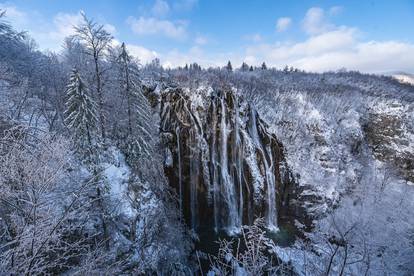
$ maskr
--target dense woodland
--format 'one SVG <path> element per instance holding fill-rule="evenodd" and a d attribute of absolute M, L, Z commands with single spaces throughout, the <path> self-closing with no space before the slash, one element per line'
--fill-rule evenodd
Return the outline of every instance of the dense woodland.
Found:
<path fill-rule="evenodd" d="M 228 64 L 221 68 L 203 68 L 196 63 L 175 69 L 163 68 L 157 59 L 148 64 L 140 64 L 139 57 L 130 56 L 126 44 L 115 45 L 112 35 L 99 23 L 84 16 L 83 24 L 75 27 L 75 35 L 65 38 L 61 53 L 41 52 L 28 33 L 18 32 L 6 21 L 5 12 L 1 12 L 0 19 L 0 275 L 32 275 L 55 274 L 80 275 L 135 275 L 139 274 L 192 275 L 196 274 L 227 275 L 412 275 L 414 267 L 414 86 L 402 84 L 389 77 L 342 71 L 319 74 L 306 72 L 293 68 L 271 68 L 264 63 L 258 66 Z M 216 240 L 217 253 L 202 252 L 198 244 L 203 242 L 194 227 L 188 224 L 181 209 L 177 190 L 166 173 L 170 160 L 164 136 L 159 133 L 164 121 L 160 107 L 160 100 L 167 91 L 179 91 L 192 106 L 208 99 L 210 91 L 232 91 L 251 114 L 258 114 L 262 131 L 277 140 L 283 150 L 295 195 L 285 194 L 294 199 L 295 210 L 302 208 L 306 223 L 296 218 L 290 219 L 295 228 L 294 242 L 283 246 L 267 232 L 264 219 L 257 217 L 251 225 L 241 227 L 237 235 Z"/>

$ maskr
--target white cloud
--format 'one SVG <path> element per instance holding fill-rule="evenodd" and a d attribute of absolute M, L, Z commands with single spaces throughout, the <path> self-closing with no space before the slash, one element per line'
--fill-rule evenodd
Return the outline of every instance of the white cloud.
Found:
<path fill-rule="evenodd" d="M 133 17 L 128 17 L 127 22 L 130 26 L 133 32 L 140 35 L 161 35 L 172 38 L 177 39 L 183 39 L 187 37 L 186 25 L 182 22 L 177 22 L 175 23 L 171 21 L 166 20 L 162 20 L 152 17 L 141 17 L 137 19 Z"/>
<path fill-rule="evenodd" d="M 16 30 L 21 30 L 28 31 L 28 34 L 35 39 L 41 49 L 46 49 L 56 51 L 60 49 L 64 38 L 69 35 L 73 34 L 73 26 L 78 24 L 82 19 L 80 13 L 75 14 L 61 13 L 56 14 L 51 20 L 51 22 L 47 20 L 35 11 L 23 11 L 15 6 L 11 5 L 0 4 L 0 9 L 6 9 L 6 20 L 10 22 Z"/>
<path fill-rule="evenodd" d="M 293 66 L 304 70 L 321 72 L 331 70 L 336 70 L 344 67 L 351 70 L 359 70 L 365 72 L 378 73 L 397 70 L 410 72 L 414 72 L 414 44 L 406 43 L 395 41 L 366 41 L 362 40 L 358 29 L 345 26 L 336 26 L 328 21 L 324 10 L 320 8 L 314 7 L 308 10 L 302 22 L 304 29 L 309 36 L 305 40 L 297 42 L 278 42 L 271 44 L 264 43 L 247 47 L 245 51 L 245 60 L 256 61 L 263 60 L 272 65 L 281 68 L 285 65 Z M 341 10 L 341 7 L 333 7 L 328 12 L 329 16 L 337 15 Z"/>
<path fill-rule="evenodd" d="M 104 29 L 108 32 L 113 35 L 117 33 L 117 30 L 115 26 L 111 24 L 104 24 Z"/>
<path fill-rule="evenodd" d="M 190 48 L 187 52 L 183 52 L 176 49 L 174 49 L 168 52 L 163 55 L 160 55 L 161 62 L 163 66 L 172 68 L 175 67 L 196 62 L 205 65 L 210 61 L 206 60 L 204 51 L 198 46 L 195 46 Z"/>
<path fill-rule="evenodd" d="M 28 19 L 28 15 L 24 12 L 20 10 L 16 7 L 12 5 L 0 3 L 0 9 L 6 11 L 6 20 L 9 22 L 16 28 L 20 31 L 20 30 L 24 30 L 28 23 L 29 23 Z"/>
<path fill-rule="evenodd" d="M 295 43 L 286 43 L 264 44 L 248 47 L 246 50 L 246 56 L 254 56 L 258 60 L 263 60 L 272 65 L 280 68 L 287 64 L 304 70 L 320 72 L 331 70 L 336 70 L 344 67 L 351 70 L 357 70 L 375 73 L 398 70 L 410 72 L 414 72 L 414 44 L 405 43 L 394 41 L 373 41 L 367 42 L 359 40 L 359 33 L 356 28 L 340 27 L 334 30 L 311 36 L 304 41 Z"/>
<path fill-rule="evenodd" d="M 150 50 L 142 46 L 130 44 L 127 44 L 126 46 L 130 54 L 135 57 L 139 59 L 142 64 L 145 64 L 150 62 L 154 59 L 158 57 L 159 55 L 157 52 Z"/>
<path fill-rule="evenodd" d="M 160 56 L 159 55 L 156 51 L 151 50 L 140 45 L 130 44 L 126 43 L 126 47 L 129 54 L 136 58 L 138 58 L 141 64 L 146 64 L 150 62 L 154 59 Z M 111 45 L 113 47 L 118 47 L 122 44 L 121 43 L 118 39 L 113 39 Z"/>
<path fill-rule="evenodd" d="M 161 0 L 156 0 L 154 4 L 154 5 L 151 10 L 152 12 L 155 16 L 159 16 L 161 17 L 166 15 L 169 13 L 170 9 L 168 2 Z"/>
<path fill-rule="evenodd" d="M 48 35 L 52 38 L 58 40 L 62 40 L 66 37 L 75 33 L 74 26 L 78 25 L 82 22 L 82 18 L 81 13 L 74 14 L 62 13 L 58 13 L 53 19 L 53 21 L 54 27 L 52 31 L 48 32 Z"/>
<path fill-rule="evenodd" d="M 255 64 L 259 63 L 258 62 L 255 56 L 246 56 L 244 60 L 244 62 L 245 62 L 250 65 Z"/>
<path fill-rule="evenodd" d="M 276 30 L 279 32 L 283 32 L 287 30 L 291 24 L 292 20 L 291 18 L 287 17 L 282 17 L 278 19 L 276 25 Z"/>
<path fill-rule="evenodd" d="M 229 59 L 234 66 L 240 66 L 242 62 L 241 55 L 236 53 L 230 52 L 211 53 L 204 51 L 204 49 L 199 46 L 194 46 L 185 51 L 176 49 L 163 53 L 159 53 L 158 57 L 159 57 L 163 66 L 172 68 L 180 66 L 185 66 L 185 64 L 190 64 L 195 62 L 204 67 L 220 67 L 226 65 Z"/>
<path fill-rule="evenodd" d="M 288 61 L 291 62 L 299 57 L 310 55 L 319 55 L 319 54 L 340 49 L 345 49 L 353 46 L 355 38 L 354 37 L 355 29 L 344 29 L 342 30 L 332 31 L 317 36 L 313 36 L 303 42 L 293 43 L 279 42 L 272 45 L 270 44 L 263 44 L 247 48 L 247 55 L 255 55 L 259 54 L 264 55 L 269 59 L 275 61 L 279 60 L 284 62 Z"/>
<path fill-rule="evenodd" d="M 344 67 L 351 70 L 358 70 L 366 72 L 379 73 L 398 70 L 410 72 L 414 72 L 414 45 L 395 41 L 385 41 L 383 42 L 372 41 L 358 43 L 351 49 L 347 49 L 343 51 L 338 51 L 325 53 L 318 56 L 311 56 L 305 57 L 296 61 L 295 65 L 306 70 L 315 71 L 324 71 Z"/>
<path fill-rule="evenodd" d="M 28 31 L 28 33 L 39 45 L 40 49 L 45 50 L 58 51 L 60 50 L 64 40 L 68 36 L 73 35 L 75 31 L 73 27 L 81 23 L 82 21 L 81 11 L 77 13 L 66 13 L 60 12 L 50 18 L 46 18 L 35 11 L 23 11 L 15 6 L 2 4 L 0 2 L 0 9 L 6 9 L 6 19 L 18 30 Z M 113 34 L 116 33 L 116 27 L 110 24 L 104 24 L 104 28 L 109 32 Z"/>
<path fill-rule="evenodd" d="M 47 49 L 51 50 L 56 51 L 60 50 L 64 40 L 67 37 L 76 33 L 74 27 L 80 25 L 83 21 L 82 15 L 83 11 L 79 11 L 78 13 L 64 13 L 62 12 L 58 13 L 54 16 L 51 24 L 47 22 L 43 22 L 43 27 L 33 29 L 30 33 L 35 39 L 39 44 L 42 49 Z M 117 33 L 116 27 L 111 24 L 107 23 L 102 25 L 106 31 L 113 35 Z"/>
<path fill-rule="evenodd" d="M 307 33 L 311 35 L 319 34 L 320 33 L 325 32 L 335 27 L 326 20 L 325 13 L 323 9 L 318 7 L 311 7 L 307 12 L 303 20 L 302 24 L 305 31 Z"/>

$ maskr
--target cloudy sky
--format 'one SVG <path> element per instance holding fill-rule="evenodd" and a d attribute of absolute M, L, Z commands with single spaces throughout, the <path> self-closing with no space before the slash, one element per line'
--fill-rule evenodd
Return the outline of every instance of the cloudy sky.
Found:
<path fill-rule="evenodd" d="M 80 21 L 80 10 L 103 25 L 115 36 L 115 43 L 125 41 L 131 53 L 139 57 L 144 64 L 157 56 L 163 65 L 173 67 L 196 61 L 204 66 L 223 66 L 229 59 L 236 67 L 244 61 L 252 65 L 258 65 L 264 61 L 269 65 L 281 68 L 287 65 L 311 71 L 323 71 L 344 68 L 376 73 L 395 71 L 414 72 L 414 0 L 376 1 L 292 1 L 258 0 L 254 1 L 218 0 L 166 0 L 112 1 L 108 0 L 90 1 L 16 0 L 12 1 L 0 1 L 0 9 L 6 9 L 7 20 L 20 30 L 27 30 L 43 50 L 60 51 L 64 37 L 73 33 L 72 26 Z"/>

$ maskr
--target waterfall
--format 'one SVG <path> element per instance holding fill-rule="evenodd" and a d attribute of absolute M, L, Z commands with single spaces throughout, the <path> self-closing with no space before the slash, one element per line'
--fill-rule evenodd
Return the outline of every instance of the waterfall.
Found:
<path fill-rule="evenodd" d="M 178 168 L 179 186 L 179 207 L 182 214 L 183 211 L 183 194 L 182 175 L 182 169 L 181 154 L 180 135 L 180 130 L 178 126 L 176 128 L 177 150 L 178 160 Z"/>
<path fill-rule="evenodd" d="M 250 130 L 253 141 L 257 148 L 263 156 L 263 162 L 265 171 L 266 189 L 266 195 L 267 199 L 265 219 L 268 229 L 272 231 L 276 231 L 278 229 L 277 222 L 276 198 L 276 194 L 275 189 L 276 189 L 275 182 L 275 177 L 273 165 L 273 158 L 272 153 L 270 147 L 264 149 L 258 135 L 257 128 L 256 112 L 253 108 L 251 111 L 251 128 Z M 269 165 L 268 157 L 270 161 Z"/>
<path fill-rule="evenodd" d="M 236 179 L 239 186 L 239 222 L 242 223 L 243 219 L 243 195 L 242 174 L 241 146 L 242 146 L 240 139 L 239 126 L 239 110 L 238 101 L 237 97 L 235 97 L 234 106 L 235 111 L 234 114 L 234 138 L 235 144 L 233 147 L 233 163 L 234 169 L 236 172 L 234 179 Z"/>
<path fill-rule="evenodd" d="M 251 117 L 252 121 L 251 122 L 251 126 L 250 130 L 252 138 L 254 143 L 258 146 L 261 144 L 259 140 L 259 136 L 257 130 L 256 112 L 254 109 L 251 109 Z"/>
<path fill-rule="evenodd" d="M 273 164 L 273 158 L 272 153 L 270 148 L 268 148 L 268 151 L 270 163 L 270 166 L 268 162 L 264 152 L 264 159 L 267 187 L 267 211 L 266 218 L 267 226 L 270 230 L 275 231 L 278 229 L 277 222 L 276 198 L 275 185 L 275 178 Z"/>
<path fill-rule="evenodd" d="M 237 208 L 237 204 L 235 192 L 235 185 L 228 172 L 228 153 L 227 142 L 229 129 L 228 128 L 226 120 L 226 110 L 223 96 L 221 99 L 221 121 L 220 125 L 221 141 L 221 152 L 220 156 L 221 174 L 221 184 L 223 191 L 224 196 L 228 209 L 227 228 L 226 230 L 231 234 L 239 231 L 241 225 L 239 219 Z"/>
<path fill-rule="evenodd" d="M 190 163 L 190 205 L 191 219 L 191 223 L 192 229 L 196 229 L 197 223 L 197 185 L 199 173 L 198 153 L 198 149 L 197 138 L 194 130 L 190 130 L 189 141 L 190 156 L 191 160 Z"/>
<path fill-rule="evenodd" d="M 212 173 L 213 193 L 213 202 L 214 222 L 214 226 L 216 233 L 220 227 L 219 222 L 219 215 L 218 208 L 219 192 L 217 180 L 217 167 L 216 144 L 216 136 L 217 116 L 217 112 L 216 108 L 215 101 L 212 101 L 212 131 L 211 138 L 212 136 L 211 143 L 211 162 L 212 170 L 211 168 Z"/>
<path fill-rule="evenodd" d="M 217 232 L 224 229 L 230 235 L 239 233 L 243 223 L 251 224 L 257 215 L 264 216 L 268 230 L 276 230 L 278 225 L 277 217 L 276 186 L 276 172 L 278 164 L 273 153 L 280 151 L 274 137 L 266 131 L 266 127 L 259 118 L 257 112 L 231 91 L 217 93 L 213 91 L 201 98 L 180 90 L 171 90 L 161 95 L 161 129 L 165 143 L 176 156 L 174 168 L 168 167 L 166 172 L 171 181 L 179 181 L 173 186 L 177 187 L 179 199 L 179 207 L 188 225 L 194 230 L 201 230 L 206 224 Z M 281 167 L 282 175 L 288 168 Z M 174 172 L 179 175 L 172 178 Z"/>

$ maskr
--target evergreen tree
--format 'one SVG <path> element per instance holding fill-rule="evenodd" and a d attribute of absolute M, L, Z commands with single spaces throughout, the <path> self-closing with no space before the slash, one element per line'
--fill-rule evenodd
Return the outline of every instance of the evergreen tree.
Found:
<path fill-rule="evenodd" d="M 190 69 L 188 70 L 193 71 L 201 71 L 201 66 L 196 63 L 192 63 L 191 65 L 190 63 Z"/>
<path fill-rule="evenodd" d="M 243 62 L 240 69 L 242 69 L 240 70 L 245 72 L 249 70 L 249 65 L 248 67 L 247 63 Z"/>
<path fill-rule="evenodd" d="M 67 87 L 67 94 L 68 98 L 66 104 L 67 108 L 65 112 L 66 117 L 65 122 L 67 126 L 73 133 L 77 146 L 77 150 L 83 157 L 86 164 L 93 174 L 96 187 L 96 195 L 92 195 L 96 200 L 96 202 L 103 232 L 103 238 L 105 241 L 106 248 L 109 249 L 109 235 L 107 221 L 107 215 L 103 198 L 103 194 L 107 191 L 106 183 L 101 178 L 98 172 L 99 168 L 99 156 L 97 151 L 98 147 L 97 140 L 93 139 L 98 135 L 95 135 L 97 123 L 98 124 L 96 103 L 88 96 L 89 92 L 78 71 L 75 69 L 71 72 L 69 83 Z"/>
<path fill-rule="evenodd" d="M 82 12 L 83 21 L 79 26 L 75 26 L 75 33 L 74 38 L 84 46 L 86 54 L 93 58 L 94 76 L 96 91 L 98 105 L 100 129 L 103 141 L 105 144 L 106 134 L 106 122 L 104 111 L 104 101 L 103 88 L 104 84 L 103 82 L 104 78 L 103 77 L 104 71 L 102 67 L 102 61 L 108 49 L 109 49 L 112 38 L 111 34 L 106 31 L 103 25 L 101 25 L 89 19 Z"/>
<path fill-rule="evenodd" d="M 262 71 L 263 70 L 267 70 L 267 67 L 264 61 L 261 66 Z"/>
<path fill-rule="evenodd" d="M 74 136 L 78 146 L 78 151 L 92 150 L 95 142 L 93 138 L 93 134 L 96 130 L 97 123 L 96 108 L 95 102 L 90 98 L 88 90 L 79 73 L 75 68 L 71 73 L 67 89 L 67 97 L 65 115 L 65 123 Z"/>
<path fill-rule="evenodd" d="M 152 60 L 150 64 L 150 68 L 154 68 L 159 69 L 162 67 L 161 64 L 161 63 L 159 58 L 156 58 Z"/>
<path fill-rule="evenodd" d="M 232 65 L 230 61 L 228 61 L 228 63 L 226 67 L 227 71 L 231 72 L 233 70 Z"/>
<path fill-rule="evenodd" d="M 250 72 L 254 71 L 254 70 L 253 66 L 250 66 L 249 71 L 252 71 Z"/>
<path fill-rule="evenodd" d="M 133 159 L 144 154 L 148 156 L 148 150 L 151 146 L 149 142 L 152 140 L 151 128 L 148 123 L 152 120 L 148 101 L 143 93 L 139 73 L 139 64 L 137 64 L 129 54 L 124 43 L 122 43 L 117 61 L 120 71 L 120 78 L 119 78 L 121 90 L 126 98 L 127 106 L 128 128 L 127 139 L 124 139 L 123 143 L 129 159 Z"/>
<path fill-rule="evenodd" d="M 134 90 L 132 86 L 130 75 L 134 73 L 131 69 L 132 69 L 130 65 L 131 59 L 126 49 L 125 43 L 122 43 L 121 48 L 120 54 L 118 58 L 118 62 L 120 63 L 121 67 L 121 86 L 124 88 L 127 100 L 128 125 L 128 134 L 132 136 L 132 103 L 133 99 L 135 96 Z"/>

